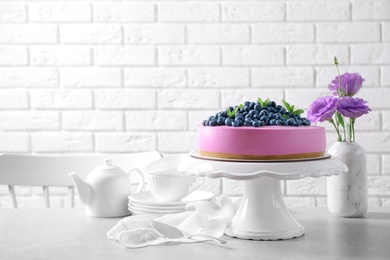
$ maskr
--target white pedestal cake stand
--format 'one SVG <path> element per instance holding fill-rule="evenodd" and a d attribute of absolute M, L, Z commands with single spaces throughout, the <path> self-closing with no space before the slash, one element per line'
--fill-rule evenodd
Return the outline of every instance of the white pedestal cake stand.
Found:
<path fill-rule="evenodd" d="M 196 152 L 192 152 L 190 158 L 179 166 L 184 171 L 200 176 L 204 176 L 212 178 L 218 178 L 223 177 L 235 180 L 243 180 L 245 183 L 245 190 L 238 210 L 233 218 L 229 227 L 225 230 L 225 234 L 229 236 L 245 239 L 262 240 L 270 240 L 289 239 L 304 235 L 304 229 L 292 216 L 285 205 L 281 190 L 281 180 L 293 180 L 308 177 L 318 177 L 336 175 L 348 170 L 346 165 L 338 159 L 327 156 L 319 158 L 306 160 L 264 161 L 255 161 L 221 160 L 202 157 Z"/>

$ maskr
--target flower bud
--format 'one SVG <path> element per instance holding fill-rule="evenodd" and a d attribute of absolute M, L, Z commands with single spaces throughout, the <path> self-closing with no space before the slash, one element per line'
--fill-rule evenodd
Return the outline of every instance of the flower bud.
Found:
<path fill-rule="evenodd" d="M 334 56 L 334 64 L 337 65 L 338 65 L 338 61 L 336 56 Z"/>

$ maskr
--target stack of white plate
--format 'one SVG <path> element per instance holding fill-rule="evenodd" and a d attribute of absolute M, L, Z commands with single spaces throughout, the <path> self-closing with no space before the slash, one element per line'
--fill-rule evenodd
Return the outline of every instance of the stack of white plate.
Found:
<path fill-rule="evenodd" d="M 185 211 L 185 206 L 187 203 L 199 201 L 209 201 L 214 200 L 215 196 L 212 192 L 202 191 L 196 190 L 190 194 L 186 197 L 179 201 L 167 202 L 160 201 L 153 197 L 149 191 L 137 193 L 129 196 L 128 208 L 130 212 L 134 215 L 149 215 L 162 216 L 162 215 L 178 213 Z"/>

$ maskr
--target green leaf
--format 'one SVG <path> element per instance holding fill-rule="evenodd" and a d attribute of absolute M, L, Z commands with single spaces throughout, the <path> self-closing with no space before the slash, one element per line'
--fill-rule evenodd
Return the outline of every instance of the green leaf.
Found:
<path fill-rule="evenodd" d="M 264 103 L 262 99 L 260 98 L 258 98 L 258 103 L 263 107 L 264 107 Z"/>
<path fill-rule="evenodd" d="M 304 113 L 304 110 L 300 109 L 294 111 L 293 110 L 292 115 L 298 115 Z"/>
<path fill-rule="evenodd" d="M 290 104 L 286 101 L 284 100 L 281 101 L 284 103 L 284 104 L 287 110 L 287 111 L 291 113 L 292 112 Z"/>
<path fill-rule="evenodd" d="M 263 107 L 268 106 L 269 102 L 270 104 L 270 99 L 268 98 L 265 100 L 264 101 L 260 98 L 258 98 L 258 103 Z"/>
<path fill-rule="evenodd" d="M 344 128 L 345 126 L 344 122 L 344 118 L 342 117 L 340 113 L 336 112 L 336 115 L 338 123 Z"/>
<path fill-rule="evenodd" d="M 235 114 L 235 112 L 228 109 L 226 110 L 228 117 L 233 118 L 234 118 Z"/>

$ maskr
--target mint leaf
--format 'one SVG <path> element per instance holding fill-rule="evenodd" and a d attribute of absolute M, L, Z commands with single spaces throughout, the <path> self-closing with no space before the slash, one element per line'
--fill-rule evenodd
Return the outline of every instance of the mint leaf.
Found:
<path fill-rule="evenodd" d="M 287 101 L 283 100 L 282 101 L 284 104 L 287 110 L 287 111 L 291 113 L 292 111 L 292 110 L 290 105 Z"/>
<path fill-rule="evenodd" d="M 294 105 L 290 105 L 287 101 L 283 100 L 282 100 L 286 108 L 287 112 L 291 113 L 291 115 L 298 115 L 304 113 L 304 110 L 300 109 L 295 110 L 295 106 Z"/>
<path fill-rule="evenodd" d="M 263 107 L 264 107 L 264 103 L 261 98 L 258 98 L 258 103 Z"/>
<path fill-rule="evenodd" d="M 232 111 L 228 109 L 226 110 L 228 117 L 233 118 L 234 118 L 235 114 L 235 111 Z"/>
<path fill-rule="evenodd" d="M 292 115 L 298 115 L 304 113 L 304 110 L 300 109 L 294 111 L 293 110 Z"/>

